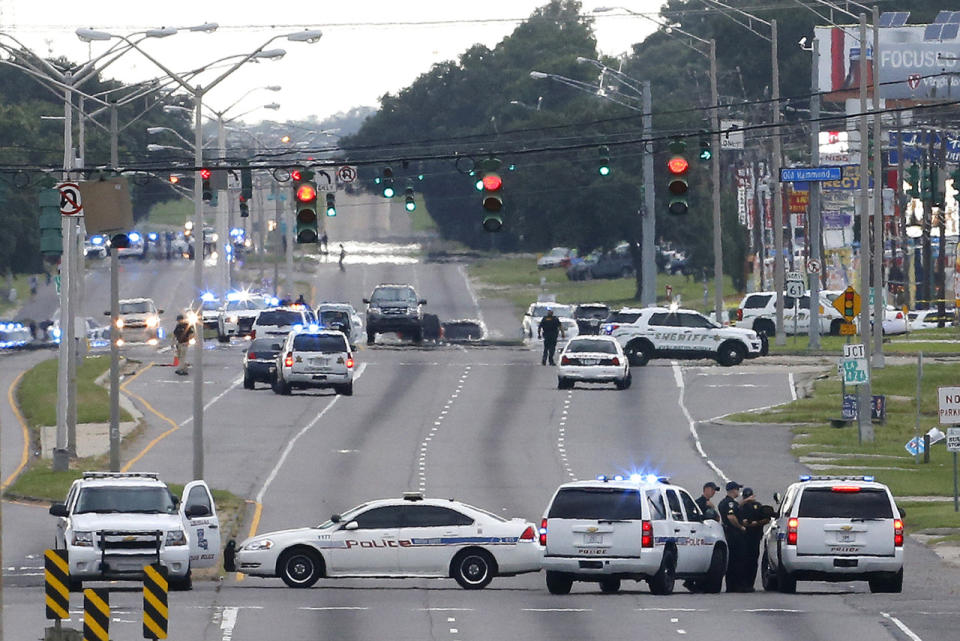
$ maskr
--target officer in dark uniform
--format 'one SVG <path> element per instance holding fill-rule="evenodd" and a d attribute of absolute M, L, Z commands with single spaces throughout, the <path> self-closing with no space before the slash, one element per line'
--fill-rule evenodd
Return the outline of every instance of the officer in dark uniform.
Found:
<path fill-rule="evenodd" d="M 726 573 L 727 592 L 736 592 L 740 591 L 744 559 L 744 536 L 746 528 L 741 521 L 740 507 L 737 501 L 742 485 L 734 481 L 726 483 L 726 497 L 720 501 L 718 508 L 728 547 L 728 561 Z"/>
<path fill-rule="evenodd" d="M 554 358 L 558 335 L 566 336 L 561 322 L 554 314 L 552 309 L 548 309 L 545 316 L 538 325 L 538 338 L 542 338 L 543 344 L 542 365 L 547 365 L 548 359 L 550 365 L 555 365 Z"/>
<path fill-rule="evenodd" d="M 718 485 L 712 481 L 704 484 L 703 488 L 702 495 L 695 500 L 696 503 L 705 517 L 716 521 L 720 521 L 720 517 L 712 500 L 715 495 L 720 489 Z"/>
<path fill-rule="evenodd" d="M 743 554 L 742 573 L 740 577 L 740 591 L 747 592 L 753 592 L 758 566 L 761 540 L 764 526 L 769 522 L 768 509 L 757 501 L 753 489 L 746 487 L 742 489 L 740 510 L 742 522 L 746 529 L 743 539 Z"/>

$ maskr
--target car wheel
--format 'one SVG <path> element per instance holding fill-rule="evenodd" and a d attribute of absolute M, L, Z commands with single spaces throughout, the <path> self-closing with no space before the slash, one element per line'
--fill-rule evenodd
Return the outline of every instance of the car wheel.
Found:
<path fill-rule="evenodd" d="M 703 591 L 707 593 L 717 593 L 721 592 L 724 577 L 727 565 L 727 553 L 724 547 L 718 545 L 714 547 L 710 565 L 701 583 Z"/>
<path fill-rule="evenodd" d="M 418 328 L 413 331 L 411 338 L 412 342 L 416 344 L 419 344 L 423 342 L 423 332 L 421 328 Z"/>
<path fill-rule="evenodd" d="M 601 592 L 607 594 L 611 594 L 619 592 L 621 585 L 621 580 L 618 578 L 603 578 L 599 583 Z"/>
<path fill-rule="evenodd" d="M 743 360 L 745 355 L 745 350 L 742 345 L 731 341 L 722 344 L 718 350 L 718 355 L 717 360 L 721 365 L 727 367 L 739 365 Z"/>
<path fill-rule="evenodd" d="M 567 594 L 571 591 L 573 580 L 571 575 L 555 571 L 546 571 L 546 585 L 549 592 L 556 595 L 563 595 Z"/>
<path fill-rule="evenodd" d="M 580 280 L 594 280 L 595 276 L 591 269 L 587 268 L 582 274 Z"/>
<path fill-rule="evenodd" d="M 78 578 L 68 577 L 68 588 L 69 592 L 83 592 L 83 580 Z"/>
<path fill-rule="evenodd" d="M 652 347 L 648 342 L 641 340 L 635 340 L 628 344 L 624 350 L 631 366 L 645 366 L 651 357 L 653 352 Z"/>
<path fill-rule="evenodd" d="M 903 581 L 903 570 L 901 567 L 900 571 L 895 574 L 869 579 L 869 588 L 872 593 L 901 593 Z"/>
<path fill-rule="evenodd" d="M 253 390 L 255 387 L 255 381 L 250 376 L 244 375 L 243 383 L 243 387 L 248 390 Z"/>
<path fill-rule="evenodd" d="M 452 576 L 463 589 L 473 590 L 482 589 L 490 583 L 496 572 L 494 558 L 484 550 L 465 550 L 455 557 L 452 566 Z"/>
<path fill-rule="evenodd" d="M 774 336 L 777 331 L 773 322 L 767 319 L 759 319 L 754 323 L 753 328 L 758 334 L 762 333 L 768 336 Z"/>
<path fill-rule="evenodd" d="M 669 595 L 674 592 L 676 559 L 675 554 L 672 550 L 665 550 L 660 568 L 654 576 L 647 580 L 651 592 L 656 595 Z"/>
<path fill-rule="evenodd" d="M 375 343 L 376 333 L 368 330 L 367 333 L 367 345 L 372 345 Z"/>
<path fill-rule="evenodd" d="M 188 591 L 192 590 L 192 573 L 189 569 L 187 573 L 184 577 L 170 577 L 168 585 L 171 591 Z"/>
<path fill-rule="evenodd" d="M 632 375 L 628 373 L 626 377 L 623 379 L 615 381 L 616 388 L 619 390 L 625 390 L 631 387 L 632 381 Z"/>
<path fill-rule="evenodd" d="M 574 387 L 574 382 L 565 378 L 558 378 L 558 389 L 564 390 L 565 389 L 570 389 Z"/>
<path fill-rule="evenodd" d="M 286 585 L 293 588 L 309 588 L 323 575 L 323 560 L 317 552 L 311 549 L 301 548 L 296 548 L 284 552 L 278 562 L 278 573 Z"/>
<path fill-rule="evenodd" d="M 340 395 L 347 396 L 353 396 L 353 383 L 351 382 L 341 385 L 339 385 L 334 388 L 336 393 Z"/>
<path fill-rule="evenodd" d="M 761 343 L 760 354 L 762 356 L 767 356 L 769 353 L 769 339 L 766 333 L 758 333 L 758 337 Z"/>
<path fill-rule="evenodd" d="M 761 571 L 760 569 L 762 586 L 765 591 L 777 591 L 778 587 L 777 576 L 770 567 L 769 561 L 767 557 L 766 551 L 762 551 Z"/>
<path fill-rule="evenodd" d="M 781 593 L 790 594 L 796 593 L 797 583 L 795 576 L 788 572 L 783 568 L 782 564 L 778 564 L 776 580 L 778 589 Z"/>

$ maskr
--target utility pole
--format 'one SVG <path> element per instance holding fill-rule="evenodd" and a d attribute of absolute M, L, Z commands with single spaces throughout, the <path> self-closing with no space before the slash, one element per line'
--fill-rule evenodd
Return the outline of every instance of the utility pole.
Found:
<path fill-rule="evenodd" d="M 200 173 L 203 160 L 202 101 L 205 90 L 198 84 L 193 93 L 195 104 L 195 165 L 194 198 L 195 202 L 194 215 L 194 287 L 197 297 L 203 290 L 204 239 L 202 178 Z M 203 337 L 202 306 L 197 312 L 199 317 L 197 321 L 199 331 L 194 332 L 195 339 L 193 385 L 193 479 L 200 479 L 204 478 L 203 425 Z"/>
<path fill-rule="evenodd" d="M 875 5 L 872 9 L 873 31 L 873 52 L 872 61 L 873 79 L 872 83 L 874 116 L 873 141 L 874 156 L 873 161 L 874 198 L 873 217 L 873 317 L 873 368 L 884 368 L 883 336 L 884 301 L 885 297 L 883 265 L 884 250 L 883 239 L 884 233 L 882 199 L 884 181 L 882 179 L 882 120 L 880 108 L 879 75 L 879 8 Z"/>
<path fill-rule="evenodd" d="M 716 55 L 716 40 L 711 38 L 709 43 L 710 76 L 712 109 L 711 126 L 713 130 L 712 178 L 713 200 L 713 236 L 715 295 L 714 299 L 715 317 L 716 322 L 723 324 L 724 320 L 723 287 L 723 270 L 722 227 L 720 203 L 720 139 L 719 104 Z"/>
<path fill-rule="evenodd" d="M 656 279 L 657 273 L 655 251 L 656 234 L 654 160 L 653 150 L 645 150 L 642 163 L 644 190 L 644 213 L 641 223 L 642 238 L 641 255 L 641 273 L 642 295 L 641 302 L 644 306 L 655 304 L 656 300 Z M 642 81 L 642 126 L 644 139 L 649 140 L 652 136 L 652 98 L 650 81 Z"/>
<path fill-rule="evenodd" d="M 923 208 L 922 237 L 922 285 L 918 283 L 917 292 L 917 303 L 924 303 L 923 309 L 929 309 L 932 296 L 931 288 L 932 248 L 931 236 L 932 216 L 932 203 L 927 193 L 921 189 Z M 929 178 L 934 156 L 934 132 L 930 130 L 925 130 L 928 148 L 921 177 L 922 184 L 924 174 Z"/>
<path fill-rule="evenodd" d="M 896 114 L 897 138 L 897 155 L 898 161 L 897 174 L 898 178 L 895 197 L 899 206 L 899 216 L 897 216 L 897 231 L 899 243 L 903 254 L 903 289 L 905 296 L 904 304 L 910 309 L 912 309 L 911 301 L 913 297 L 909 285 L 911 259 L 908 240 L 905 230 L 906 226 L 904 219 L 907 214 L 908 204 L 912 199 L 905 196 L 903 192 L 904 170 L 902 115 L 898 110 Z"/>
<path fill-rule="evenodd" d="M 276 249 L 276 256 L 274 262 L 274 270 L 273 291 L 274 297 L 279 298 L 279 265 L 284 247 L 286 242 L 286 237 L 281 226 L 281 196 L 279 187 L 276 181 L 272 181 L 271 188 L 274 194 L 275 208 L 275 215 L 274 219 L 275 225 L 275 236 L 277 244 Z"/>
<path fill-rule="evenodd" d="M 859 62 L 860 80 L 860 164 L 859 168 L 860 186 L 860 260 L 861 296 L 866 296 L 869 290 L 870 276 L 870 244 L 869 240 L 870 228 L 868 156 L 867 74 L 868 75 L 866 40 L 866 14 L 860 13 L 860 58 Z M 867 382 L 858 385 L 858 430 L 860 442 L 873 442 L 874 438 L 871 414 L 871 403 L 872 397 L 870 376 L 872 372 L 871 364 L 870 317 L 870 305 L 866 302 L 860 306 L 860 335 L 864 349 L 868 372 Z"/>
<path fill-rule="evenodd" d="M 945 123 L 941 123 L 941 130 L 939 136 L 940 143 L 939 156 L 939 167 L 936 181 L 933 180 L 933 172 L 931 168 L 931 193 L 939 193 L 942 197 L 942 203 L 939 208 L 938 218 L 939 236 L 939 253 L 936 270 L 938 282 L 939 295 L 937 296 L 938 322 L 938 327 L 943 328 L 945 324 L 946 280 L 946 246 L 945 242 L 946 230 L 945 226 L 946 220 L 946 196 L 945 189 L 939 189 L 941 177 L 946 178 L 946 152 L 948 141 L 948 132 Z"/>
<path fill-rule="evenodd" d="M 786 345 L 784 321 L 784 297 L 785 283 L 783 247 L 783 207 L 780 177 L 780 172 L 782 161 L 781 132 L 779 126 L 781 118 L 778 53 L 778 28 L 776 20 L 771 20 L 772 80 L 773 136 L 773 157 L 772 176 L 774 215 L 773 225 L 775 256 L 774 267 L 775 289 L 777 293 L 775 310 L 776 316 L 775 344 L 779 346 Z"/>
<path fill-rule="evenodd" d="M 119 347 L 118 342 L 120 335 L 118 326 L 119 312 L 119 284 L 117 251 L 111 247 L 110 256 L 110 384 L 109 390 L 110 410 L 109 445 L 110 467 L 111 472 L 120 472 L 120 449 L 119 408 Z M 119 132 L 117 103 L 113 99 L 110 104 L 110 149 L 111 167 L 115 169 L 119 166 L 118 138 Z"/>
<path fill-rule="evenodd" d="M 808 349 L 815 350 L 820 349 L 820 275 L 824 270 L 821 252 L 821 218 L 820 185 L 819 181 L 812 181 L 808 184 L 810 189 L 808 251 L 811 260 L 820 264 L 821 268 L 820 273 L 808 274 L 808 283 L 810 291 L 809 308 L 810 321 L 808 331 Z M 812 45 L 811 99 L 811 166 L 818 167 L 820 162 L 819 145 L 820 90 L 819 85 L 819 41 L 814 37 Z"/>
<path fill-rule="evenodd" d="M 286 261 L 285 286 L 284 293 L 286 298 L 293 298 L 293 276 L 294 262 L 293 249 L 295 236 L 294 227 L 293 215 L 290 207 L 283 207 L 283 216 L 286 223 L 286 250 L 285 255 Z"/>

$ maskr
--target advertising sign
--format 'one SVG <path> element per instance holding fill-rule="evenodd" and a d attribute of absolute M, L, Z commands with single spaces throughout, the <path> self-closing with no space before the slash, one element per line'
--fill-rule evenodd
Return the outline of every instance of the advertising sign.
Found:
<path fill-rule="evenodd" d="M 899 163 L 898 148 L 898 138 L 902 136 L 904 163 L 914 162 L 921 163 L 929 150 L 930 135 L 932 132 L 934 153 L 939 155 L 941 147 L 944 141 L 938 132 L 903 131 L 901 135 L 893 131 L 889 133 L 890 150 L 889 155 L 889 163 L 893 165 Z M 947 162 L 954 163 L 960 162 L 960 138 L 947 135 L 945 153 Z"/>

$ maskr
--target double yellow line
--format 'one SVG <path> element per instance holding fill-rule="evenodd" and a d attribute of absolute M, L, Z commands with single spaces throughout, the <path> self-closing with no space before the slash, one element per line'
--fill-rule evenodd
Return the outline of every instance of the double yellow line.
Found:
<path fill-rule="evenodd" d="M 29 458 L 29 429 L 14 396 L 17 388 L 26 372 L 26 369 L 16 377 L 8 389 L 8 403 L 21 428 L 23 444 L 20 463 L 13 473 L 8 476 L 0 485 L 0 492 L 6 489 L 19 475 L 27 465 Z"/>

